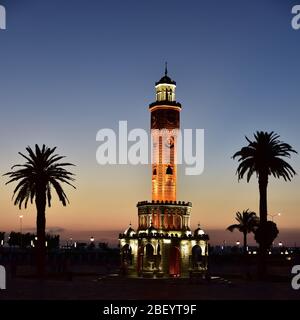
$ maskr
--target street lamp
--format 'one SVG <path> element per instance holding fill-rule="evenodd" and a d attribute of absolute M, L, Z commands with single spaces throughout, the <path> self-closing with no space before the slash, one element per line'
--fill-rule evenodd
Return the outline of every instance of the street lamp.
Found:
<path fill-rule="evenodd" d="M 236 242 L 237 247 L 238 246 L 240 245 L 240 241 L 238 239 Z"/>
<path fill-rule="evenodd" d="M 23 226 L 22 222 L 23 216 L 24 215 L 20 215 L 19 217 L 20 221 L 20 232 L 22 235 Z"/>
<path fill-rule="evenodd" d="M 270 216 L 272 220 L 273 223 L 274 221 L 274 217 L 279 216 L 281 216 L 281 213 L 276 213 L 278 214 L 268 214 L 268 216 Z"/>
<path fill-rule="evenodd" d="M 23 219 L 23 215 L 19 215 L 20 223 L 20 246 L 22 249 L 22 239 L 23 225 L 22 221 Z"/>
<path fill-rule="evenodd" d="M 95 240 L 93 236 L 92 237 L 91 235 L 90 241 L 92 244 Z"/>
<path fill-rule="evenodd" d="M 278 247 L 282 247 L 283 245 L 284 244 L 280 241 L 278 245 L 280 246 Z"/>

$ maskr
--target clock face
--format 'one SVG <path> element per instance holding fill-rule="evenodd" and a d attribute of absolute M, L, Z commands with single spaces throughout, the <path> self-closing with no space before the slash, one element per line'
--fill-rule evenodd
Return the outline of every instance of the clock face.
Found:
<path fill-rule="evenodd" d="M 174 138 L 172 137 L 168 137 L 170 138 L 167 138 L 166 144 L 165 142 L 166 147 L 171 148 L 175 147 L 174 146 Z"/>

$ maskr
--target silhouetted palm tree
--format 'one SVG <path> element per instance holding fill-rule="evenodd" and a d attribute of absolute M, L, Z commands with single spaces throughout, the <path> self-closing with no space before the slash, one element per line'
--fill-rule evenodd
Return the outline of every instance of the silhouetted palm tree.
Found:
<path fill-rule="evenodd" d="M 237 169 L 238 179 L 242 179 L 246 173 L 248 183 L 254 172 L 258 178 L 260 199 L 259 209 L 260 221 L 260 227 L 263 231 L 267 226 L 267 194 L 268 178 L 271 174 L 276 178 L 282 177 L 285 181 L 290 180 L 296 173 L 292 167 L 285 161 L 281 158 L 287 157 L 290 158 L 292 153 L 297 153 L 290 145 L 279 140 L 280 136 L 272 132 L 268 133 L 268 132 L 257 131 L 254 135 L 254 140 L 252 141 L 246 137 L 249 144 L 233 155 L 233 158 L 238 157 L 239 165 Z M 260 264 L 259 272 L 262 278 L 266 272 L 266 265 L 265 260 L 267 248 L 263 243 L 260 246 Z"/>
<path fill-rule="evenodd" d="M 65 207 L 69 201 L 60 183 L 65 183 L 75 188 L 70 182 L 75 180 L 72 173 L 67 171 L 64 167 L 74 165 L 70 163 L 60 163 L 59 161 L 66 157 L 54 154 L 56 147 L 52 148 L 46 147 L 44 144 L 41 149 L 38 145 L 35 145 L 35 152 L 29 147 L 26 148 L 28 155 L 25 155 L 19 152 L 20 155 L 28 161 L 24 164 L 13 165 L 12 169 L 17 168 L 16 170 L 6 173 L 11 179 L 6 184 L 17 181 L 19 182 L 14 190 L 14 204 L 19 206 L 20 210 L 23 204 L 26 210 L 28 202 L 29 200 L 32 204 L 34 199 L 37 211 L 36 225 L 37 231 L 37 270 L 39 276 L 43 276 L 45 267 L 45 239 L 46 217 L 45 218 L 46 205 L 51 206 L 52 195 L 51 188 L 54 188 L 60 200 Z"/>
<path fill-rule="evenodd" d="M 236 215 L 235 219 L 237 220 L 238 224 L 234 224 L 230 226 L 226 229 L 232 232 L 236 229 L 241 232 L 243 233 L 243 251 L 245 255 L 247 252 L 247 234 L 251 232 L 254 232 L 259 223 L 259 220 L 255 212 L 249 211 L 249 209 L 245 210 L 242 211 L 244 212 L 237 212 Z"/>

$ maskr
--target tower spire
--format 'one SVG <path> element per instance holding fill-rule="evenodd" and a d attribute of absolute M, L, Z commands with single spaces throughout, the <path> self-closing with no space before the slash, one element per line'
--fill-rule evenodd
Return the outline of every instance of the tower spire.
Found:
<path fill-rule="evenodd" d="M 167 64 L 167 60 L 165 63 L 165 76 L 167 76 L 168 72 Z"/>

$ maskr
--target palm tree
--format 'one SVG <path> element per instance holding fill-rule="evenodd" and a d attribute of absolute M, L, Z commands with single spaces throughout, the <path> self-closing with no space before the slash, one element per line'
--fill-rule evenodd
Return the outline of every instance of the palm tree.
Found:
<path fill-rule="evenodd" d="M 282 158 L 290 158 L 292 153 L 297 153 L 290 145 L 279 140 L 279 135 L 272 132 L 257 131 L 254 135 L 254 140 L 252 141 L 246 137 L 248 145 L 237 152 L 233 155 L 233 159 L 238 157 L 239 165 L 237 169 L 238 179 L 242 179 L 246 173 L 247 181 L 248 183 L 255 172 L 258 179 L 260 197 L 259 204 L 260 228 L 264 231 L 267 227 L 267 189 L 269 176 L 272 175 L 276 178 L 282 178 L 286 181 L 290 181 L 291 179 L 296 173 L 294 169 Z M 261 277 L 264 277 L 266 272 L 266 265 L 265 261 L 267 248 L 263 240 L 260 244 L 260 257 L 259 272 Z"/>
<path fill-rule="evenodd" d="M 75 180 L 72 173 L 66 170 L 64 167 L 74 165 L 70 163 L 60 163 L 59 161 L 66 157 L 54 154 L 56 147 L 50 148 L 43 145 L 41 149 L 38 145 L 35 145 L 35 152 L 29 147 L 25 148 L 29 155 L 25 155 L 19 152 L 20 155 L 27 160 L 25 164 L 14 165 L 11 169 L 17 169 L 5 174 L 11 178 L 6 184 L 14 182 L 19 182 L 13 192 L 14 201 L 14 205 L 18 205 L 20 210 L 23 205 L 26 210 L 28 201 L 32 204 L 34 199 L 37 211 L 36 225 L 37 231 L 37 270 L 40 277 L 44 276 L 45 262 L 45 238 L 46 218 L 45 213 L 46 209 L 46 205 L 51 206 L 52 195 L 51 191 L 53 187 L 64 207 L 69 201 L 60 183 L 65 183 L 75 188 L 71 182 Z"/>
<path fill-rule="evenodd" d="M 241 232 L 243 233 L 243 251 L 245 255 L 247 252 L 247 234 L 251 232 L 254 232 L 259 223 L 259 220 L 255 212 L 249 211 L 249 209 L 245 210 L 242 211 L 244 212 L 237 212 L 236 215 L 235 219 L 237 220 L 238 224 L 234 224 L 230 226 L 226 229 L 232 232 L 236 229 Z"/>

